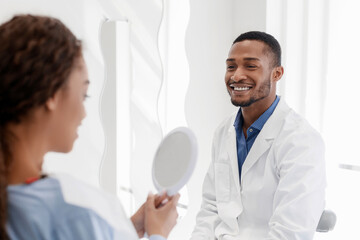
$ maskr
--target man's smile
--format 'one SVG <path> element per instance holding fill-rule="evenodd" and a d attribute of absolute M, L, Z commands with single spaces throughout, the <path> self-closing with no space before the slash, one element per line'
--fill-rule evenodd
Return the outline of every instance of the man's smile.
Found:
<path fill-rule="evenodd" d="M 236 84 L 230 84 L 229 86 L 232 90 L 237 91 L 243 92 L 246 91 L 250 90 L 252 88 L 251 86 L 247 86 Z"/>

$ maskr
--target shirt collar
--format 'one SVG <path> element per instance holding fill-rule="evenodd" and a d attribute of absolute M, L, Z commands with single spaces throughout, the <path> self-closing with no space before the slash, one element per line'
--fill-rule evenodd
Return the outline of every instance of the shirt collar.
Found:
<path fill-rule="evenodd" d="M 254 128 L 260 131 L 263 127 L 266 122 L 274 111 L 280 99 L 279 95 L 278 97 L 277 95 L 276 98 L 270 107 L 253 123 L 250 127 Z M 237 115 L 234 122 L 234 126 L 236 129 L 240 127 L 241 128 L 243 123 L 243 119 L 242 115 L 241 108 L 239 108 Z"/>

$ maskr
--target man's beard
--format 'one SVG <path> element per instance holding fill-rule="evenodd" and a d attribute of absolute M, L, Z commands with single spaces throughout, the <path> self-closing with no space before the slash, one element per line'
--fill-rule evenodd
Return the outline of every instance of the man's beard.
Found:
<path fill-rule="evenodd" d="M 232 98 L 231 97 L 231 101 L 234 106 L 241 107 L 247 107 L 258 101 L 259 101 L 269 96 L 270 92 L 270 88 L 271 84 L 270 83 L 270 79 L 267 80 L 269 81 L 267 81 L 261 85 L 258 91 L 257 91 L 252 95 L 251 95 L 249 100 L 244 101 L 240 102 L 235 100 Z"/>

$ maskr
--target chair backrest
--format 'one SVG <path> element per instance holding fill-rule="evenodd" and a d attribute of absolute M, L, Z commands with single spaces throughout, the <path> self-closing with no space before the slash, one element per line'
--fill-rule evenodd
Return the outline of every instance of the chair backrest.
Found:
<path fill-rule="evenodd" d="M 319 232 L 327 232 L 333 230 L 336 223 L 337 218 L 335 213 L 333 211 L 329 210 L 324 210 L 319 221 L 316 231 Z"/>

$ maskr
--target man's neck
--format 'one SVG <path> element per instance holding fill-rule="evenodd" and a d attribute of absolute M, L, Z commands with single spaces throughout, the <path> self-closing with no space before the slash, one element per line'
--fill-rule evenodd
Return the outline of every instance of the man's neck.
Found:
<path fill-rule="evenodd" d="M 241 108 L 243 120 L 243 130 L 246 132 L 247 129 L 264 113 L 272 104 L 276 98 L 276 94 L 274 97 L 269 97 L 258 101 L 254 103 L 247 107 L 243 107 Z"/>

